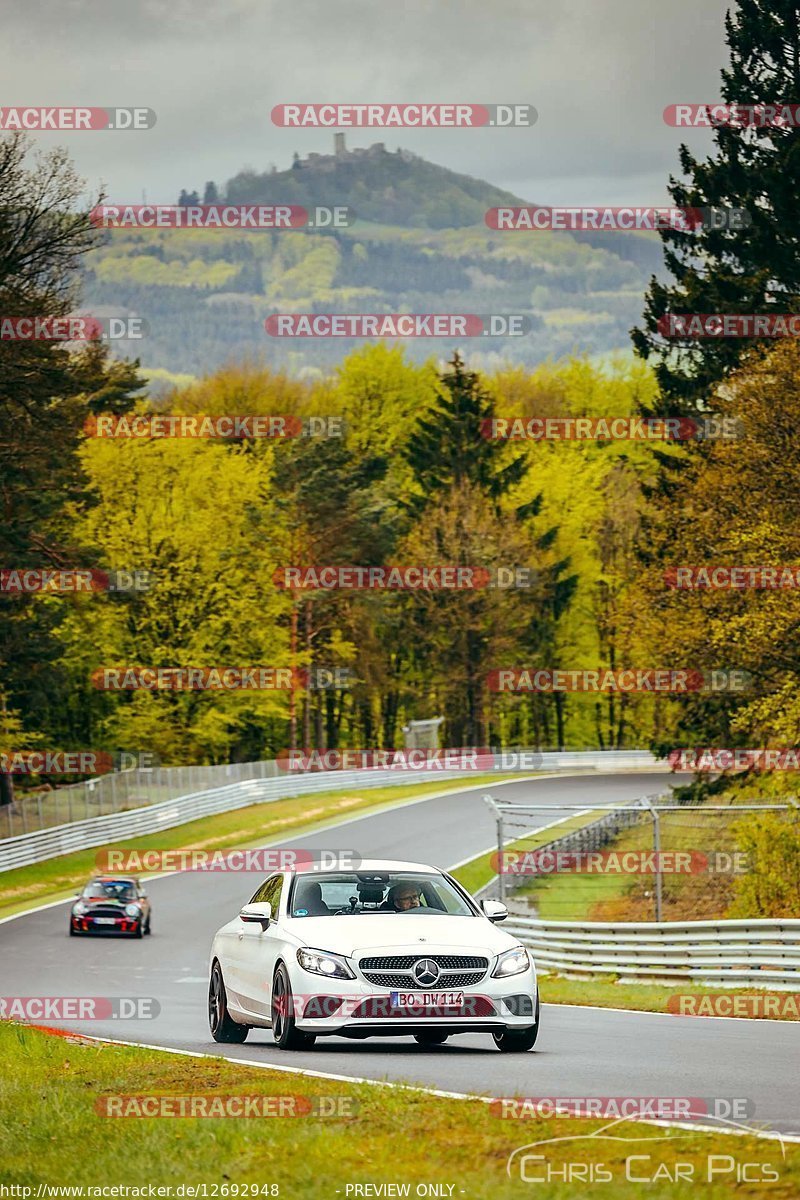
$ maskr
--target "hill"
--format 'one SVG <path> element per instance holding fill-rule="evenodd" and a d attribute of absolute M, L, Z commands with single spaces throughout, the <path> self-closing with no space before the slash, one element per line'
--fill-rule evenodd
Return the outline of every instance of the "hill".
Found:
<path fill-rule="evenodd" d="M 467 339 L 463 347 L 474 363 L 493 364 L 501 360 L 531 364 L 579 350 L 595 355 L 629 347 L 628 330 L 641 316 L 642 295 L 649 276 L 660 268 L 660 245 L 655 235 L 594 232 L 496 233 L 485 226 L 486 208 L 529 203 L 484 181 L 458 174 L 404 151 L 390 152 L 380 143 L 367 149 L 309 156 L 283 171 L 242 171 L 219 190 L 221 200 L 234 204 L 348 205 L 358 218 L 347 230 L 310 232 L 145 230 L 106 230 L 102 245 L 91 255 L 85 281 L 85 307 L 142 315 L 151 327 L 146 342 L 119 344 L 118 352 L 140 354 L 145 367 L 198 374 L 243 357 L 293 371 L 330 367 L 357 343 L 344 339 L 273 339 L 263 331 L 264 317 L 278 311 L 523 313 L 531 319 L 531 332 L 524 337 Z M 416 359 L 449 353 L 453 347 L 441 340 L 408 341 L 409 353 Z M 214 199 L 219 189 L 206 187 L 206 195 L 183 193 L 183 200 Z"/>

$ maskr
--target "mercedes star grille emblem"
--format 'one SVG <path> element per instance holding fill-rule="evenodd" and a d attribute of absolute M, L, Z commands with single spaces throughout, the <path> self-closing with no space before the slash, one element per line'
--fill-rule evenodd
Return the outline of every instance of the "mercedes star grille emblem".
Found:
<path fill-rule="evenodd" d="M 412 973 L 415 980 L 419 985 L 426 987 L 432 985 L 439 977 L 440 969 L 437 963 L 433 959 L 425 958 L 417 961 L 413 966 Z"/>

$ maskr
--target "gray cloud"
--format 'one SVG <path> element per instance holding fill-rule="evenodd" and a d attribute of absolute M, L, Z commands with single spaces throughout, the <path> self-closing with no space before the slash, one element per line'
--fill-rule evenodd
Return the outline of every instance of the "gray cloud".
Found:
<path fill-rule="evenodd" d="M 132 5 L 115 0 L 33 0 L 5 10 L 1 62 L 5 104 L 146 105 L 159 114 L 153 131 L 35 135 L 43 145 L 67 144 L 79 170 L 94 188 L 103 179 L 112 199 L 137 202 L 145 188 L 149 200 L 174 201 L 180 188 L 200 187 L 211 177 L 221 183 L 247 164 L 258 170 L 288 166 L 293 152 L 329 151 L 332 132 L 276 129 L 269 119 L 273 104 L 290 101 L 417 101 L 530 102 L 539 110 L 539 122 L 532 130 L 348 130 L 351 147 L 384 140 L 391 150 L 399 144 L 449 168 L 490 180 L 529 199 L 547 203 L 647 203 L 664 201 L 666 176 L 677 168 L 677 145 L 684 139 L 700 152 L 710 144 L 708 134 L 664 127 L 661 112 L 668 103 L 710 101 L 718 97 L 719 70 L 725 61 L 722 21 L 729 0 L 583 0 L 407 0 L 398 4 L 372 0 L 229 0 L 213 5 L 203 0 L 144 0 Z"/>

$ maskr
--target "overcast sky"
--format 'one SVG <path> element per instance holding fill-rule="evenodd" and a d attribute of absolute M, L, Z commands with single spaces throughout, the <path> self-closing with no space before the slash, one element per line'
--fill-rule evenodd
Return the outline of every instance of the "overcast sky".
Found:
<path fill-rule="evenodd" d="M 662 204 L 668 174 L 677 169 L 677 147 L 683 139 L 701 154 L 711 144 L 707 133 L 665 127 L 661 114 L 666 104 L 707 102 L 719 98 L 719 69 L 726 61 L 722 26 L 727 0 L 468 0 L 220 0 L 57 0 L 27 0 L 4 7 L 1 63 L 4 105 L 143 105 L 157 111 L 157 126 L 150 131 L 36 134 L 38 143 L 66 145 L 81 173 L 95 189 L 102 182 L 112 200 L 174 202 L 181 187 L 201 189 L 208 178 L 222 183 L 246 165 L 258 170 L 289 167 L 293 152 L 331 152 L 332 131 L 276 129 L 269 118 L 273 104 L 286 102 L 445 101 L 534 104 L 540 117 L 532 130 L 347 130 L 349 148 L 383 140 L 390 150 L 400 145 L 444 166 L 488 180 L 534 202 L 556 204 Z"/>

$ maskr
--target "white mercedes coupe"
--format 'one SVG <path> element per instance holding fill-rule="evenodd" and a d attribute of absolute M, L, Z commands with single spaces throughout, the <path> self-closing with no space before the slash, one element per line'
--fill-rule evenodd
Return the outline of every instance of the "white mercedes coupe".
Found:
<path fill-rule="evenodd" d="M 409 1035 L 425 1046 L 438 1046 L 456 1033 L 490 1033 L 501 1052 L 528 1051 L 535 1045 L 539 1025 L 539 1005 L 535 967 L 524 945 L 495 925 L 507 917 L 506 907 L 497 901 L 476 902 L 453 877 L 429 865 L 377 860 L 362 862 L 357 869 L 287 871 L 269 876 L 237 916 L 215 934 L 210 959 L 209 1016 L 212 1037 L 218 1042 L 243 1042 L 251 1028 L 271 1028 L 277 1046 L 286 1050 L 310 1049 L 318 1036 L 336 1035 L 351 1038 Z"/>

